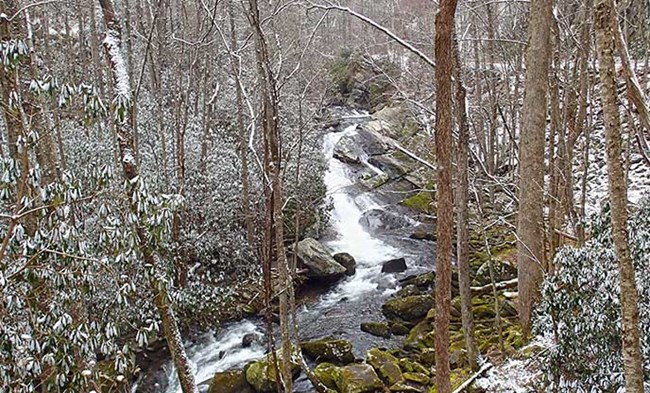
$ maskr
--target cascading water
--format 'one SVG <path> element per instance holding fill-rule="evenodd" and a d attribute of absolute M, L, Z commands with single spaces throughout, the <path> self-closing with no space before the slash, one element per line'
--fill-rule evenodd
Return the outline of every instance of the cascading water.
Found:
<path fill-rule="evenodd" d="M 329 336 L 341 337 L 352 341 L 357 355 L 362 356 L 369 347 L 389 343 L 386 339 L 379 338 L 360 332 L 359 322 L 381 319 L 381 303 L 397 286 L 394 277 L 381 273 L 381 264 L 392 258 L 406 256 L 397 249 L 369 233 L 360 222 L 364 212 L 382 208 L 369 194 L 356 185 L 357 180 L 348 165 L 332 157 L 335 147 L 341 138 L 355 134 L 358 125 L 354 123 L 340 132 L 329 133 L 324 136 L 323 149 L 329 164 L 324 180 L 333 206 L 329 223 L 336 234 L 335 238 L 324 244 L 333 252 L 346 252 L 354 256 L 357 262 L 356 274 L 346 278 L 308 307 L 301 308 L 297 315 L 301 338 L 305 339 Z M 242 348 L 242 337 L 249 333 L 262 333 L 261 327 L 250 321 L 243 321 L 226 328 L 217 338 L 209 335 L 188 347 L 188 355 L 195 370 L 201 391 L 206 391 L 211 377 L 217 372 L 242 367 L 249 362 L 264 356 L 264 348 L 258 344 L 248 348 Z M 181 393 L 175 371 L 170 364 L 168 373 L 169 383 L 166 393 Z M 297 384 L 297 391 L 310 391 L 309 383 Z"/>

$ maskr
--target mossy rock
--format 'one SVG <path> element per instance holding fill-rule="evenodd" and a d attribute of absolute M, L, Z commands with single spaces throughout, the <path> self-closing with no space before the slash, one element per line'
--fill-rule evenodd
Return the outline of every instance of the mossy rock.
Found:
<path fill-rule="evenodd" d="M 394 296 L 395 297 L 399 298 L 413 296 L 418 295 L 422 295 L 422 293 L 420 289 L 415 285 L 411 284 L 405 286 L 396 292 Z"/>
<path fill-rule="evenodd" d="M 420 289 L 427 289 L 433 287 L 435 280 L 435 272 L 429 272 L 421 274 L 407 277 L 401 281 L 404 286 L 413 285 Z"/>
<path fill-rule="evenodd" d="M 430 214 L 435 210 L 434 191 L 421 191 L 416 194 L 402 200 L 401 204 L 406 207 L 414 210 L 420 212 Z"/>
<path fill-rule="evenodd" d="M 318 365 L 313 369 L 313 373 L 320 382 L 328 388 L 336 391 L 337 387 L 336 381 L 339 376 L 340 370 L 337 366 L 331 363 L 325 362 Z"/>
<path fill-rule="evenodd" d="M 269 354 L 261 359 L 253 362 L 248 365 L 245 373 L 247 382 L 259 393 L 272 393 L 276 391 L 276 382 L 277 380 L 276 369 L 273 363 L 273 358 L 272 354 Z M 299 373 L 300 368 L 294 353 L 291 360 L 291 370 L 294 377 Z M 278 350 L 277 355 L 278 363 L 281 363 L 281 356 Z"/>
<path fill-rule="evenodd" d="M 393 298 L 388 300 L 382 307 L 382 311 L 387 318 L 399 318 L 407 321 L 411 321 L 420 319 L 427 315 L 428 311 L 433 307 L 434 303 L 433 297 L 429 295 L 419 295 L 415 296 L 410 296 L 402 298 Z"/>
<path fill-rule="evenodd" d="M 425 343 L 424 341 L 428 335 L 434 331 L 434 327 L 431 321 L 425 320 L 419 323 L 414 327 L 410 331 L 404 342 L 404 347 L 407 349 L 420 349 L 431 346 L 433 343 Z"/>
<path fill-rule="evenodd" d="M 415 361 L 407 358 L 403 358 L 399 360 L 400 367 L 404 373 L 418 373 L 423 374 L 429 377 L 431 374 L 430 370 L 426 367 Z"/>
<path fill-rule="evenodd" d="M 405 373 L 403 373 L 403 376 L 406 381 L 408 381 L 416 383 L 420 385 L 427 386 L 430 382 L 430 377 L 422 373 L 408 372 Z"/>
<path fill-rule="evenodd" d="M 366 362 L 372 366 L 380 377 L 390 386 L 403 381 L 402 371 L 399 366 L 399 360 L 394 356 L 386 351 L 383 351 L 377 348 L 373 348 L 366 353 Z"/>
<path fill-rule="evenodd" d="M 352 350 L 353 348 L 351 343 L 347 340 L 335 339 L 326 339 L 315 340 L 301 343 L 300 347 L 305 355 L 312 359 L 319 361 L 332 362 L 341 364 L 345 364 L 353 362 L 355 358 Z"/>
<path fill-rule="evenodd" d="M 390 324 L 390 332 L 394 335 L 399 336 L 403 336 L 407 335 L 411 331 L 410 330 L 405 324 L 398 322 L 394 322 Z"/>
<path fill-rule="evenodd" d="M 254 393 L 253 387 L 247 382 L 244 371 L 240 370 L 228 370 L 230 371 L 219 372 L 215 374 L 211 381 L 208 391 L 208 393 Z"/>
<path fill-rule="evenodd" d="M 435 366 L 435 350 L 432 348 L 423 348 L 420 352 L 418 356 L 418 362 L 424 365 L 429 366 Z"/>
<path fill-rule="evenodd" d="M 377 375 L 373 367 L 368 364 L 353 364 L 343 367 L 341 367 L 336 379 L 337 390 L 342 393 L 375 393 L 382 392 L 385 388 L 381 380 Z"/>
<path fill-rule="evenodd" d="M 391 333 L 390 328 L 387 323 L 377 322 L 368 322 L 360 324 L 360 329 L 364 332 L 368 333 L 374 336 L 386 338 L 391 338 Z"/>

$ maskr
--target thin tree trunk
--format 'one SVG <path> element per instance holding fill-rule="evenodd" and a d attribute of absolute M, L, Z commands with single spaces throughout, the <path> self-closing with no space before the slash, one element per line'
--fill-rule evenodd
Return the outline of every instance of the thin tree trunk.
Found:
<path fill-rule="evenodd" d="M 457 41 L 454 45 L 454 77 L 456 81 L 456 118 L 458 125 L 457 166 L 456 210 L 457 232 L 457 258 L 461 303 L 461 312 L 462 324 L 469 365 L 472 370 L 478 370 L 477 360 L 479 352 L 474 338 L 474 324 L 472 308 L 471 278 L 470 276 L 471 270 L 469 262 L 469 230 L 468 226 L 469 216 L 468 212 L 469 186 L 468 176 L 469 168 L 469 127 L 467 119 L 466 92 L 462 77 L 462 72 Z"/>
<path fill-rule="evenodd" d="M 435 338 L 436 368 L 436 384 L 438 393 L 451 393 L 449 355 L 449 327 L 451 296 L 451 269 L 453 218 L 452 147 L 453 110 L 452 83 L 454 63 L 453 46 L 453 38 L 457 0 L 440 0 L 440 8 L 435 21 L 435 53 L 437 64 L 435 69 L 436 85 L 436 114 L 435 145 L 437 164 L 437 224 L 436 277 L 435 293 L 436 297 Z"/>
<path fill-rule="evenodd" d="M 262 126 L 264 134 L 265 160 L 266 166 L 265 170 L 270 179 L 270 201 L 267 197 L 267 212 L 270 208 L 270 224 L 264 229 L 274 235 L 268 237 L 271 249 L 268 256 L 273 255 L 273 247 L 279 275 L 280 293 L 278 294 L 280 319 L 280 331 L 282 342 L 281 371 L 283 388 L 285 392 L 292 392 L 293 388 L 291 365 L 292 344 L 290 334 L 289 311 L 289 300 L 288 291 L 284 289 L 293 284 L 290 279 L 287 260 L 284 245 L 283 196 L 282 185 L 281 162 L 282 157 L 279 125 L 279 97 L 275 77 L 273 73 L 269 51 L 265 36 L 262 30 L 259 10 L 257 0 L 249 0 L 249 12 L 248 16 L 255 39 L 258 71 L 260 79 L 260 91 L 262 103 Z"/>
<path fill-rule="evenodd" d="M 526 56 L 526 66 L 525 89 L 521 127 L 519 183 L 519 210 L 517 231 L 518 243 L 519 315 L 525 339 L 530 336 L 532 312 L 539 295 L 539 288 L 543 279 L 544 249 L 544 153 L 550 47 L 549 36 L 551 30 L 552 6 L 554 1 L 544 0 L 530 0 L 529 44 Z"/>
<path fill-rule="evenodd" d="M 602 85 L 601 96 L 605 128 L 607 160 L 612 223 L 612 235 L 619 266 L 620 282 L 620 297 L 622 320 L 623 363 L 626 393 L 640 393 L 644 392 L 643 381 L 643 362 L 640 346 L 639 317 L 637 291 L 635 279 L 635 272 L 630 253 L 627 226 L 628 215 L 627 210 L 627 186 L 624 181 L 624 169 L 621 160 L 622 144 L 614 56 L 617 28 L 612 24 L 616 22 L 614 4 L 612 0 L 598 0 L 595 11 L 595 20 L 596 38 L 599 55 L 599 72 Z"/>

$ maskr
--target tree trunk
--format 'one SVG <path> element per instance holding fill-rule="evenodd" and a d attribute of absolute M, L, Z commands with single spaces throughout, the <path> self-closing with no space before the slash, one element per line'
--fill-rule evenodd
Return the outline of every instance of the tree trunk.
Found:
<path fill-rule="evenodd" d="M 532 311 L 539 296 L 539 288 L 543 278 L 544 250 L 544 153 L 550 47 L 549 36 L 551 29 L 552 8 L 553 0 L 531 0 L 530 5 L 528 44 L 526 59 L 525 93 L 523 105 L 520 144 L 519 193 L 519 210 L 517 231 L 518 243 L 519 314 L 524 337 L 528 338 L 531 328 Z"/>
<path fill-rule="evenodd" d="M 452 89 L 452 83 L 454 63 L 453 38 L 457 0 L 441 0 L 440 8 L 435 21 L 435 55 L 437 64 L 435 69 L 436 85 L 436 107 L 435 150 L 437 161 L 437 225 L 436 276 L 435 294 L 436 298 L 435 336 L 436 370 L 437 393 L 447 393 L 451 392 L 449 356 L 449 328 L 451 293 L 451 267 L 453 220 L 452 147 L 453 110 Z"/>
<path fill-rule="evenodd" d="M 122 55 L 120 25 L 116 18 L 114 8 L 111 0 L 99 0 L 107 28 L 106 37 L 103 42 L 111 65 L 115 88 L 116 97 L 115 102 L 123 108 L 117 108 L 121 116 L 115 116 L 116 128 L 120 159 L 125 178 L 129 185 L 129 194 L 130 208 L 136 216 L 138 209 L 133 195 L 138 189 L 139 168 L 135 159 L 134 138 L 130 122 L 130 112 L 133 105 L 130 81 L 124 65 L 125 61 Z M 167 284 L 156 277 L 150 277 L 150 283 L 151 289 L 154 295 L 156 307 L 160 315 L 164 333 L 171 356 L 177 371 L 183 393 L 198 393 L 198 389 L 183 345 L 178 327 L 169 298 Z M 137 239 L 144 263 L 154 266 L 159 265 L 159 257 L 149 244 L 149 237 L 144 226 L 138 221 L 136 225 L 136 231 Z"/>
<path fill-rule="evenodd" d="M 477 358 L 479 353 L 476 344 L 474 334 L 474 324 L 472 308 L 472 299 L 469 257 L 469 240 L 468 215 L 469 183 L 468 179 L 469 163 L 469 127 L 467 119 L 466 96 L 466 90 L 463 82 L 461 65 L 457 42 L 454 42 L 454 77 L 456 81 L 456 120 L 458 125 L 457 164 L 456 212 L 457 232 L 457 260 L 459 275 L 459 281 L 461 301 L 461 318 L 469 365 L 472 370 L 478 370 Z"/>
<path fill-rule="evenodd" d="M 607 161 L 612 223 L 612 235 L 619 266 L 620 282 L 620 297 L 622 320 L 623 361 L 626 393 L 643 393 L 643 361 L 640 348 L 639 317 L 637 291 L 635 280 L 635 272 L 630 253 L 627 229 L 627 186 L 624 181 L 624 171 L 621 159 L 622 143 L 614 59 L 616 27 L 612 24 L 616 22 L 614 14 L 613 2 L 609 0 L 599 0 L 595 10 L 595 20 L 596 38 L 599 55 L 599 72 L 602 85 L 601 96 L 605 129 Z"/>
<path fill-rule="evenodd" d="M 266 190 L 267 196 L 267 209 L 270 220 L 265 231 L 271 232 L 272 236 L 266 235 L 271 247 L 269 256 L 274 255 L 279 275 L 279 295 L 280 330 L 282 342 L 280 366 L 284 391 L 290 393 L 293 389 L 291 366 L 292 347 L 290 335 L 289 310 L 289 297 L 286 289 L 289 285 L 293 285 L 289 276 L 287 260 L 284 247 L 283 194 L 281 167 L 282 156 L 279 123 L 279 98 L 275 76 L 273 72 L 268 46 L 262 28 L 257 0 L 249 0 L 249 12 L 248 16 L 255 39 L 258 71 L 260 80 L 260 90 L 262 105 L 262 111 L 261 118 L 264 137 L 265 161 L 265 171 L 270 180 L 271 185 L 265 184 L 265 188 L 270 186 L 270 190 Z"/>

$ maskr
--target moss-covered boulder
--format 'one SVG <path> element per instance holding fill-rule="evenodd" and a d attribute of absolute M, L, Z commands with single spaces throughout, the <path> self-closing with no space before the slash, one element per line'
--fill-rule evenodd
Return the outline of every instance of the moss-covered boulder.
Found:
<path fill-rule="evenodd" d="M 409 372 L 405 372 L 407 373 L 403 373 L 403 376 L 406 381 L 413 382 L 417 384 L 425 386 L 429 384 L 430 382 L 430 378 L 426 375 L 421 373 Z"/>
<path fill-rule="evenodd" d="M 208 393 L 254 393 L 253 389 L 246 379 L 244 371 L 240 370 L 228 370 L 230 371 L 219 372 L 215 374 L 211 381 L 208 391 Z"/>
<path fill-rule="evenodd" d="M 418 295 L 399 298 L 393 298 L 388 300 L 382 307 L 382 311 L 387 318 L 399 318 L 407 321 L 411 321 L 420 319 L 427 315 L 428 311 L 433 307 L 434 303 L 433 297 L 429 295 Z"/>
<path fill-rule="evenodd" d="M 421 364 L 413 360 L 406 358 L 401 358 L 399 361 L 400 368 L 402 369 L 403 373 L 418 373 L 423 374 L 427 376 L 431 376 L 431 373 L 429 369 Z"/>
<path fill-rule="evenodd" d="M 405 286 L 396 292 L 394 296 L 399 298 L 418 295 L 421 295 L 422 293 L 420 289 L 416 286 L 411 284 Z"/>
<path fill-rule="evenodd" d="M 378 337 L 389 338 L 391 337 L 391 333 L 390 328 L 386 323 L 376 322 L 369 322 L 360 324 L 360 328 L 362 331 Z"/>
<path fill-rule="evenodd" d="M 373 348 L 366 353 L 366 362 L 371 365 L 382 379 L 389 387 L 404 380 L 402 374 L 402 372 L 399 366 L 399 360 L 387 351 L 383 351 L 377 348 Z"/>
<path fill-rule="evenodd" d="M 314 368 L 313 372 L 317 379 L 325 386 L 330 389 L 336 390 L 337 386 L 336 382 L 339 377 L 340 368 L 333 364 L 325 362 L 326 363 L 321 363 Z"/>
<path fill-rule="evenodd" d="M 430 272 L 421 274 L 407 277 L 401 281 L 404 286 L 413 285 L 419 288 L 427 288 L 433 286 L 435 279 L 435 272 Z"/>
<path fill-rule="evenodd" d="M 407 335 L 410 331 L 410 330 L 405 324 L 398 322 L 394 322 L 390 324 L 390 332 L 394 335 L 399 336 L 403 336 Z"/>
<path fill-rule="evenodd" d="M 340 368 L 336 382 L 338 391 L 342 393 L 375 393 L 382 392 L 385 388 L 382 382 L 371 365 L 367 364 L 352 364 L 347 366 Z"/>
<path fill-rule="evenodd" d="M 432 322 L 428 320 L 423 320 L 411 329 L 404 342 L 404 348 L 412 350 L 432 346 L 434 343 L 427 341 L 427 336 L 433 336 L 434 332 L 434 327 Z"/>
<path fill-rule="evenodd" d="M 344 364 L 353 362 L 355 358 L 352 349 L 352 344 L 346 340 L 326 338 L 326 339 L 315 340 L 301 343 L 300 347 L 305 355 L 314 360 Z"/>
<path fill-rule="evenodd" d="M 276 391 L 276 383 L 277 379 L 276 370 L 273 361 L 273 356 L 270 354 L 261 359 L 253 362 L 248 365 L 245 372 L 246 380 L 258 393 L 272 393 Z M 292 357 L 291 362 L 291 366 L 294 377 L 299 373 L 300 368 L 296 358 Z M 278 362 L 282 361 L 278 352 Z"/>

